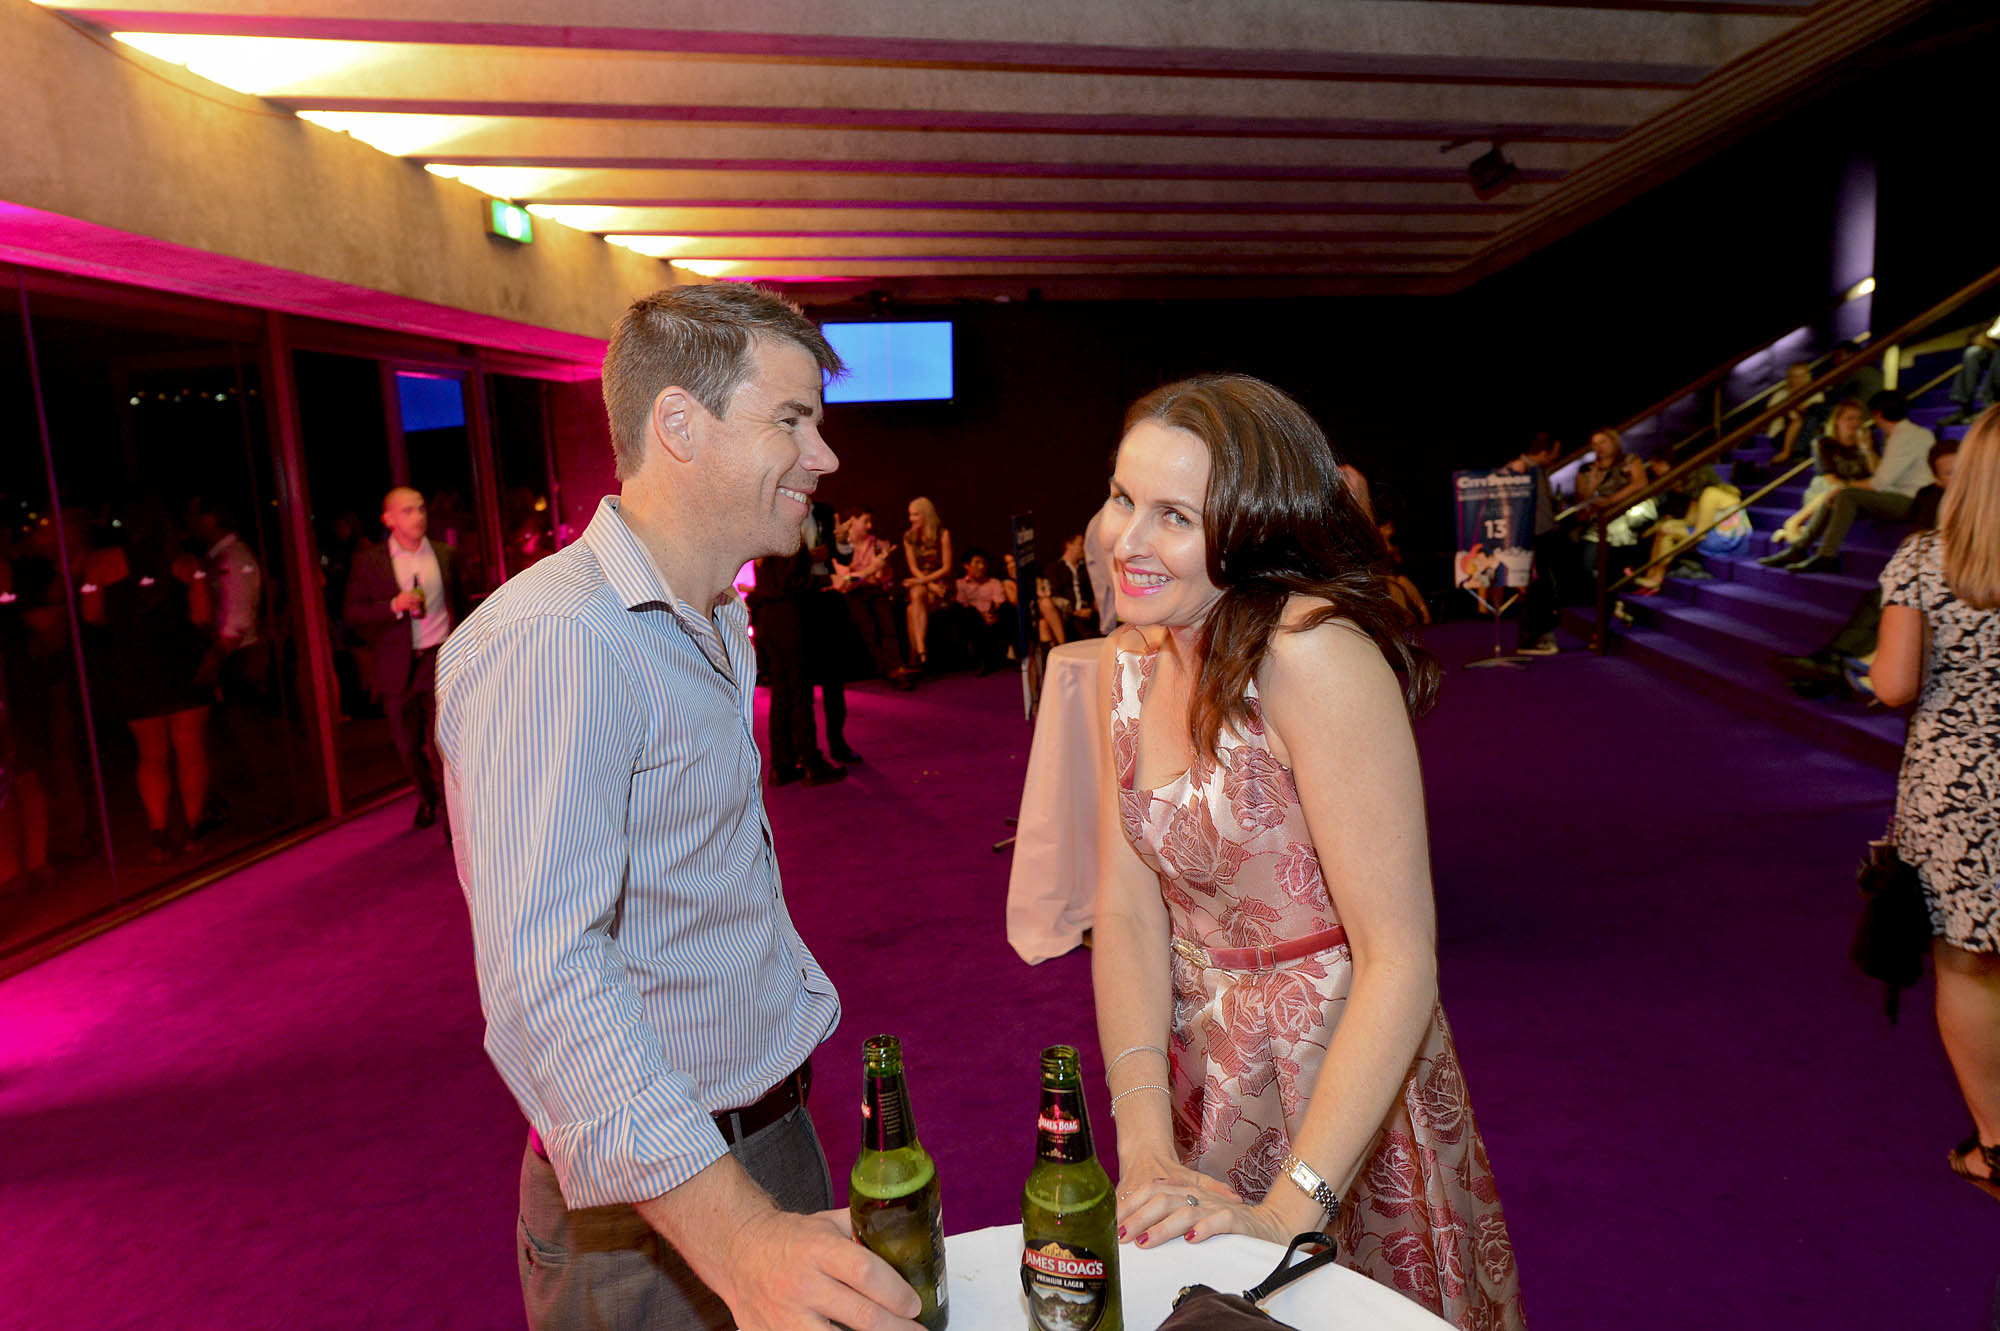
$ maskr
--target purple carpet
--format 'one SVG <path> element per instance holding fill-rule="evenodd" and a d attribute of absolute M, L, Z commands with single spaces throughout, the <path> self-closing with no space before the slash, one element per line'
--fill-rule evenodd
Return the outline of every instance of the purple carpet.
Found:
<path fill-rule="evenodd" d="M 1515 671 L 1451 671 L 1439 711 L 1421 724 L 1441 918 L 1443 988 L 1517 1245 L 1531 1324 L 1540 1328 L 1986 1328 L 2000 1262 L 2000 1206 L 1949 1175 L 1942 1157 L 1967 1126 L 1921 990 L 1894 1031 L 1845 959 L 1860 843 L 1883 825 L 1893 782 L 1878 769 L 1821 751 L 1622 662 L 1571 654 Z M 0 1262 L 0 1328 L 509 1327 L 521 1322 L 511 1248 L 512 1192 L 524 1127 L 483 1055 L 463 904 L 440 838 L 408 831 L 408 803 L 377 812 L 0 984 L 0 1206 L 11 1219 Z M 816 1116 L 839 1174 L 857 1147 L 860 1040 L 885 1029 L 905 1038 L 918 1123 L 943 1172 L 950 1229 L 1010 1220 L 1032 1150 L 1038 1048 L 1060 1038 L 1080 1043 L 1098 1080 L 1086 954 L 1025 967 L 1002 937 L 1007 858 L 990 851 L 1016 801 L 1029 740 L 1013 678 L 958 676 L 897 696 L 871 684 L 851 691 L 850 740 L 868 759 L 842 786 L 773 791 L 770 804 L 794 916 L 844 995 L 845 1020 L 819 1056 Z M 1484 628 L 1440 628 L 1432 644 L 1453 664 L 1484 653 Z M 1106 1146 L 1111 1125 L 1100 1093 L 1091 1107 Z"/>

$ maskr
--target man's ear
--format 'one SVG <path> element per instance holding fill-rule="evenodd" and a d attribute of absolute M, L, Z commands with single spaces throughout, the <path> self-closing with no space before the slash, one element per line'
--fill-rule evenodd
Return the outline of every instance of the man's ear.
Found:
<path fill-rule="evenodd" d="M 659 443 L 677 460 L 683 462 L 691 461 L 694 453 L 692 434 L 694 415 L 700 408 L 688 392 L 680 387 L 669 387 L 658 394 L 653 401 L 650 421 L 652 433 L 657 436 Z"/>

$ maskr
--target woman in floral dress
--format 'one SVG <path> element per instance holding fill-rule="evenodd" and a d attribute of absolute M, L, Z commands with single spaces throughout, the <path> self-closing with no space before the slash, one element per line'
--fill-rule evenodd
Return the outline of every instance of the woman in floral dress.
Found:
<path fill-rule="evenodd" d="M 1120 1236 L 1141 1245 L 1235 1231 L 1283 1243 L 1301 1230 L 1331 1227 L 1344 1262 L 1466 1329 L 1523 1326 L 1514 1254 L 1436 989 L 1435 932 L 1421 785 L 1407 710 L 1428 705 L 1438 668 L 1413 644 L 1383 579 L 1380 537 L 1339 475 L 1325 436 L 1293 400 L 1248 376 L 1206 376 L 1156 390 L 1129 411 L 1103 518 L 1123 628 L 1105 643 L 1104 672 L 1115 798 L 1108 799 L 1094 937 L 1095 996 L 1118 1130 Z"/>
<path fill-rule="evenodd" d="M 1907 538 L 1881 575 L 1883 612 L 1871 675 L 1876 695 L 1891 706 L 1916 700 L 1898 785 L 1895 839 L 1899 856 L 1916 869 L 1932 918 L 1938 1030 L 1973 1120 L 1974 1132 L 1949 1154 L 1951 1168 L 1988 1192 L 2000 1197 L 2000 958 L 2000 407 L 1981 414 L 1963 441 L 1939 514 L 1939 529 Z"/>

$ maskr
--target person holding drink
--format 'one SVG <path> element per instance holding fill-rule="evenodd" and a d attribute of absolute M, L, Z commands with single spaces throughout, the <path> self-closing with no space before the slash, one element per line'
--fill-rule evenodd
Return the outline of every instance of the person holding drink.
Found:
<path fill-rule="evenodd" d="M 843 367 L 819 329 L 783 298 L 748 284 L 663 289 L 634 303 L 610 338 L 602 372 L 621 493 L 605 497 L 581 538 L 507 581 L 448 639 L 439 658 L 439 725 L 460 880 L 469 908 L 488 1053 L 532 1128 L 519 1164 L 520 1208 L 514 1248 L 531 1328 L 740 1328 L 744 1331 L 918 1331 L 919 1295 L 886 1263 L 855 1242 L 848 1211 L 833 1209 L 829 1170 L 810 1115 L 811 1055 L 839 1022 L 839 997 L 791 921 L 760 789 L 761 760 L 750 725 L 757 667 L 734 574 L 752 558 L 796 553 L 816 486 L 839 462 L 821 434 L 823 380 Z"/>
<path fill-rule="evenodd" d="M 428 508 L 422 492 L 400 485 L 385 494 L 381 516 L 387 539 L 362 550 L 353 561 L 344 599 L 344 619 L 370 646 L 374 668 L 373 686 L 387 711 L 396 752 L 419 797 L 412 825 L 423 829 L 434 824 L 442 799 L 441 760 L 433 738 L 436 710 L 436 654 L 465 612 L 465 595 L 455 550 L 449 545 L 428 539 Z"/>
<path fill-rule="evenodd" d="M 1323 433 L 1296 401 L 1249 376 L 1217 374 L 1165 386 L 1130 408 L 1103 516 L 1121 622 L 1103 650 L 1104 719 L 1115 789 L 1105 801 L 1093 953 L 1096 1005 L 1117 1130 L 1119 1235 L 1140 1246 L 1233 1232 L 1281 1243 L 1322 1226 L 1338 1235 L 1342 1261 L 1462 1327 L 1523 1327 L 1515 1258 L 1436 987 L 1435 927 L 1421 783 L 1409 716 L 1434 698 L 1439 674 L 1388 593 L 1379 533 L 1345 484 Z"/>

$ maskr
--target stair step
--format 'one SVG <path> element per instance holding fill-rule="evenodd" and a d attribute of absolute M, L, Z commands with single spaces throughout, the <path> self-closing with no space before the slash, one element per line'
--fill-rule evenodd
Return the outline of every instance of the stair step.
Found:
<path fill-rule="evenodd" d="M 1844 617 L 1869 590 L 1879 585 L 1876 580 L 1850 573 L 1802 575 L 1757 565 L 1753 559 L 1741 557 L 1712 557 L 1702 561 L 1718 578 L 1751 589 L 1775 593 L 1798 602 L 1807 602 Z"/>
<path fill-rule="evenodd" d="M 1889 523 L 1863 517 L 1855 519 L 1843 544 L 1843 553 L 1870 552 L 1891 556 L 1913 529 L 1908 523 Z M 1756 536 L 1768 537 L 1782 526 L 1796 509 L 1770 508 L 1760 505 L 1748 510 Z"/>
<path fill-rule="evenodd" d="M 1613 650 L 1653 667 L 1666 677 L 1818 744 L 1893 771 L 1899 767 L 1906 725 L 1902 715 L 1843 701 L 1802 699 L 1791 693 L 1767 662 L 1749 671 L 1737 661 L 1660 630 L 1619 628 L 1613 635 Z M 1566 613 L 1566 627 L 1588 639 L 1594 631 L 1594 610 L 1586 607 Z"/>
<path fill-rule="evenodd" d="M 1802 655 L 1820 647 L 1828 634 L 1787 626 L 1752 622 L 1722 610 L 1673 602 L 1659 598 L 1623 598 L 1638 624 L 1699 646 L 1715 656 L 1733 661 L 1745 672 L 1765 670 L 1773 654 Z"/>
<path fill-rule="evenodd" d="M 1690 594 L 1689 603 L 1698 608 L 1713 610 L 1774 631 L 1788 638 L 1797 637 L 1823 644 L 1846 619 L 1853 606 L 1838 610 L 1779 591 L 1740 583 L 1712 580 L 1682 582 Z"/>

